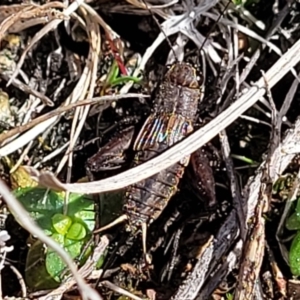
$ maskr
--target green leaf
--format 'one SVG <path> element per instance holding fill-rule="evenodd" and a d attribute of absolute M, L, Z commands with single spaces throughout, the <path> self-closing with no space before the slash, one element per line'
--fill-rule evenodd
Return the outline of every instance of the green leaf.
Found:
<path fill-rule="evenodd" d="M 300 213 L 296 212 L 294 213 L 287 219 L 286 224 L 286 228 L 289 230 L 299 230 L 300 228 Z"/>
<path fill-rule="evenodd" d="M 50 251 L 47 252 L 46 256 L 46 260 L 45 262 L 47 271 L 50 276 L 58 283 L 62 281 L 63 277 L 63 271 L 64 271 L 66 266 L 65 264 L 59 256 L 54 252 L 50 250 Z"/>
<path fill-rule="evenodd" d="M 46 233 L 50 235 L 55 232 L 52 221 L 52 217 L 57 214 L 64 214 L 64 194 L 55 192 L 50 190 L 47 194 L 47 189 L 38 187 L 36 188 L 19 188 L 13 192 L 16 197 L 22 204 L 31 216 Z M 81 220 L 86 226 L 89 231 L 93 230 L 95 224 L 94 203 L 91 197 L 86 195 L 71 193 L 69 199 L 66 210 L 66 216 L 75 217 Z"/>
<path fill-rule="evenodd" d="M 26 260 L 25 279 L 26 283 L 30 290 L 35 291 L 46 289 L 53 289 L 59 286 L 59 283 L 53 279 L 53 278 L 49 273 L 46 268 L 45 261 L 45 247 L 41 241 L 37 240 L 29 249 Z"/>
<path fill-rule="evenodd" d="M 81 220 L 85 225 L 87 229 L 91 232 L 94 230 L 95 224 L 95 219 L 94 202 L 92 196 L 73 193 L 70 193 L 69 200 L 69 202 L 67 210 L 67 215 L 72 216 L 76 219 Z"/>
<path fill-rule="evenodd" d="M 52 220 L 52 216 L 58 213 L 63 213 L 63 200 L 62 196 L 52 191 L 46 194 L 47 190 L 44 188 L 33 188 L 20 188 L 14 191 L 14 194 L 31 216 L 44 231 L 46 234 L 50 235 L 53 233 Z M 15 219 L 18 221 L 18 218 Z"/>
<path fill-rule="evenodd" d="M 233 0 L 233 2 L 235 5 L 250 6 L 248 5 L 259 3 L 260 0 Z"/>
<path fill-rule="evenodd" d="M 51 249 L 47 249 L 46 258 L 46 267 L 47 271 L 55 281 L 60 282 L 64 279 L 64 277 L 68 275 L 67 268 L 66 264 L 63 262 L 59 255 Z M 84 244 L 83 240 L 79 241 L 72 240 L 67 238 L 62 235 L 58 234 L 55 234 L 51 237 L 55 240 L 61 245 L 64 247 L 64 248 L 74 260 L 76 258 L 80 255 L 82 247 Z"/>
<path fill-rule="evenodd" d="M 298 213 L 299 213 L 299 214 L 300 215 L 300 200 L 300 196 L 297 200 L 297 203 L 295 211 Z M 300 216 L 299 216 L 299 219 L 300 217 Z"/>
<path fill-rule="evenodd" d="M 107 252 L 106 250 L 103 256 L 102 254 L 96 264 L 96 268 L 97 270 L 101 268 L 103 266 L 104 262 Z"/>
<path fill-rule="evenodd" d="M 298 232 L 294 238 L 292 242 L 289 254 L 289 259 L 290 267 L 292 274 L 296 276 L 300 276 L 300 232 Z"/>
<path fill-rule="evenodd" d="M 86 236 L 86 230 L 84 226 L 80 223 L 73 223 L 70 228 L 68 232 L 67 233 L 66 238 L 73 240 L 81 240 L 85 238 Z"/>
<path fill-rule="evenodd" d="M 119 74 L 119 69 L 118 64 L 116 60 L 114 60 L 112 65 L 107 76 L 106 82 L 109 84 L 117 78 Z"/>
<path fill-rule="evenodd" d="M 110 84 L 112 87 L 132 81 L 135 83 L 140 83 L 142 80 L 142 78 L 130 76 L 121 76 L 123 77 L 119 77 L 110 82 Z"/>
<path fill-rule="evenodd" d="M 52 223 L 55 230 L 59 233 L 63 235 L 65 235 L 68 231 L 68 230 L 72 224 L 72 219 L 68 216 L 61 214 L 55 214 L 52 218 Z"/>
<path fill-rule="evenodd" d="M 230 293 L 226 293 L 226 299 L 229 300 L 233 300 L 233 295 Z"/>
<path fill-rule="evenodd" d="M 81 240 L 82 241 L 77 241 L 72 239 L 68 239 L 66 236 L 64 243 L 66 251 L 68 252 L 73 259 L 77 258 L 81 253 L 82 248 L 84 244 L 85 243 Z"/>
<path fill-rule="evenodd" d="M 48 248 L 46 254 L 46 259 L 45 263 L 47 271 L 55 281 L 60 282 L 60 276 L 62 271 L 64 270 L 65 266 L 64 262 L 61 259 L 51 248 Z M 54 233 L 51 237 L 60 245 L 63 246 L 64 244 L 64 235 L 58 233 Z"/>

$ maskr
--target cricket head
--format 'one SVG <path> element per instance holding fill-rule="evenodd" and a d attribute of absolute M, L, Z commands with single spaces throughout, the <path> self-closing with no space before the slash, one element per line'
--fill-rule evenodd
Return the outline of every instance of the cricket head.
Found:
<path fill-rule="evenodd" d="M 195 89 L 199 89 L 203 82 L 203 76 L 197 72 L 196 68 L 191 65 L 187 63 L 181 62 L 182 63 L 177 63 L 172 66 L 171 67 L 168 71 L 166 75 L 166 79 L 170 82 L 181 86 L 190 88 Z"/>

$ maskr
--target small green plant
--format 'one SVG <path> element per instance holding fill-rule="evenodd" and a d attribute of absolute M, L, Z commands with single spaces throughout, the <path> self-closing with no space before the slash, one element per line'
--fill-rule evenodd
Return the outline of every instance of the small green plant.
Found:
<path fill-rule="evenodd" d="M 233 300 L 233 294 L 229 293 L 226 293 L 226 300 Z"/>
<path fill-rule="evenodd" d="M 289 230 L 297 230 L 297 232 L 295 236 L 292 241 L 289 253 L 289 261 L 290 267 L 292 274 L 296 276 L 300 276 L 300 198 L 298 198 L 295 210 L 286 221 L 286 228 Z"/>
<path fill-rule="evenodd" d="M 74 260 L 80 257 L 79 264 L 83 264 L 91 250 L 89 247 L 82 256 L 82 250 L 85 244 L 90 240 L 95 224 L 94 204 L 92 198 L 86 195 L 70 193 L 67 205 L 64 208 L 64 193 L 59 193 L 52 191 L 47 192 L 46 188 L 30 187 L 26 188 L 19 188 L 14 191 L 16 197 L 24 206 L 31 216 L 46 234 L 50 236 L 67 251 Z M 34 241 L 28 252 L 26 263 L 26 273 L 25 275 L 27 283 L 32 289 L 36 290 L 44 288 L 49 288 L 57 286 L 68 274 L 66 271 L 66 266 L 59 256 L 51 249 L 46 248 L 39 240 Z"/>

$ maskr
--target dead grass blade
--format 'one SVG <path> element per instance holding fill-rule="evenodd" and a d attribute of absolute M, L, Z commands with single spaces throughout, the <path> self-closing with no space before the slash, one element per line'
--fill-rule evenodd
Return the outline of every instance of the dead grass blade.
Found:
<path fill-rule="evenodd" d="M 38 124 L 43 122 L 55 116 L 61 115 L 66 112 L 79 106 L 92 105 L 101 102 L 110 101 L 108 102 L 129 98 L 148 98 L 149 95 L 130 93 L 126 94 L 114 95 L 107 95 L 79 101 L 65 106 L 62 106 L 41 116 L 40 116 L 25 124 L 14 128 L 0 135 L 0 144 L 8 139 L 13 136 L 24 132 L 37 125 Z"/>
<path fill-rule="evenodd" d="M 24 4 L 8 6 L 0 6 L 0 22 L 1 20 L 0 29 L 0 40 L 2 39 L 6 32 L 19 32 L 29 27 L 39 24 L 46 23 L 54 19 L 65 19 L 66 17 L 56 8 L 63 9 L 66 7 L 62 2 L 55 1 L 43 5 L 29 4 Z"/>
<path fill-rule="evenodd" d="M 85 8 L 80 8 L 85 20 L 86 25 L 85 29 L 87 33 L 89 38 L 90 50 L 90 56 L 92 58 L 88 61 L 87 66 L 89 74 L 79 97 L 79 98 L 83 98 L 87 94 L 87 98 L 92 98 L 96 84 L 97 68 L 99 59 L 101 39 L 100 33 L 100 29 L 91 17 Z M 82 107 L 76 107 L 72 123 L 70 137 L 70 143 L 68 147 L 64 156 L 60 162 L 57 168 L 56 173 L 57 175 L 62 169 L 68 160 L 68 171 L 67 178 L 71 178 L 71 172 L 73 163 L 73 154 L 72 150 L 74 147 L 86 120 L 90 107 L 89 105 Z"/>
<path fill-rule="evenodd" d="M 51 172 L 39 172 L 31 168 L 27 168 L 30 173 L 38 180 L 40 184 L 56 189 L 89 194 L 119 189 L 149 177 L 155 174 L 177 162 L 183 157 L 192 153 L 201 147 L 238 118 L 243 113 L 254 104 L 258 101 L 259 98 L 265 94 L 265 85 L 264 78 L 260 78 L 251 89 L 226 110 L 205 126 L 192 134 L 184 140 L 155 158 L 137 167 L 117 175 L 104 180 L 87 183 L 64 184 L 57 180 Z M 297 54 L 300 50 L 300 39 L 294 46 L 281 57 L 278 60 L 266 73 L 266 78 L 270 87 L 272 87 L 299 62 L 300 58 Z"/>

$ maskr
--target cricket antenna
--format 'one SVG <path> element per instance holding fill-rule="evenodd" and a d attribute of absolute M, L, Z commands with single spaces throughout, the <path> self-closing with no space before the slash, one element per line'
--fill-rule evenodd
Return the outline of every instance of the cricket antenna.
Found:
<path fill-rule="evenodd" d="M 231 0 L 228 0 L 228 1 L 223 10 L 220 14 L 215 22 L 206 35 L 206 36 L 199 50 L 201 53 L 201 51 L 203 48 L 210 35 L 215 28 L 218 23 L 223 16 L 225 12 L 229 6 L 231 2 Z"/>
<path fill-rule="evenodd" d="M 165 32 L 161 27 L 160 24 L 152 11 L 151 8 L 150 8 L 145 0 L 142 0 L 142 1 L 145 5 L 147 9 L 151 15 L 157 25 L 160 29 L 164 36 L 167 42 L 170 47 L 175 59 L 176 63 L 180 62 L 179 61 L 175 51 L 174 52 L 173 46 L 169 39 L 169 38 Z"/>

